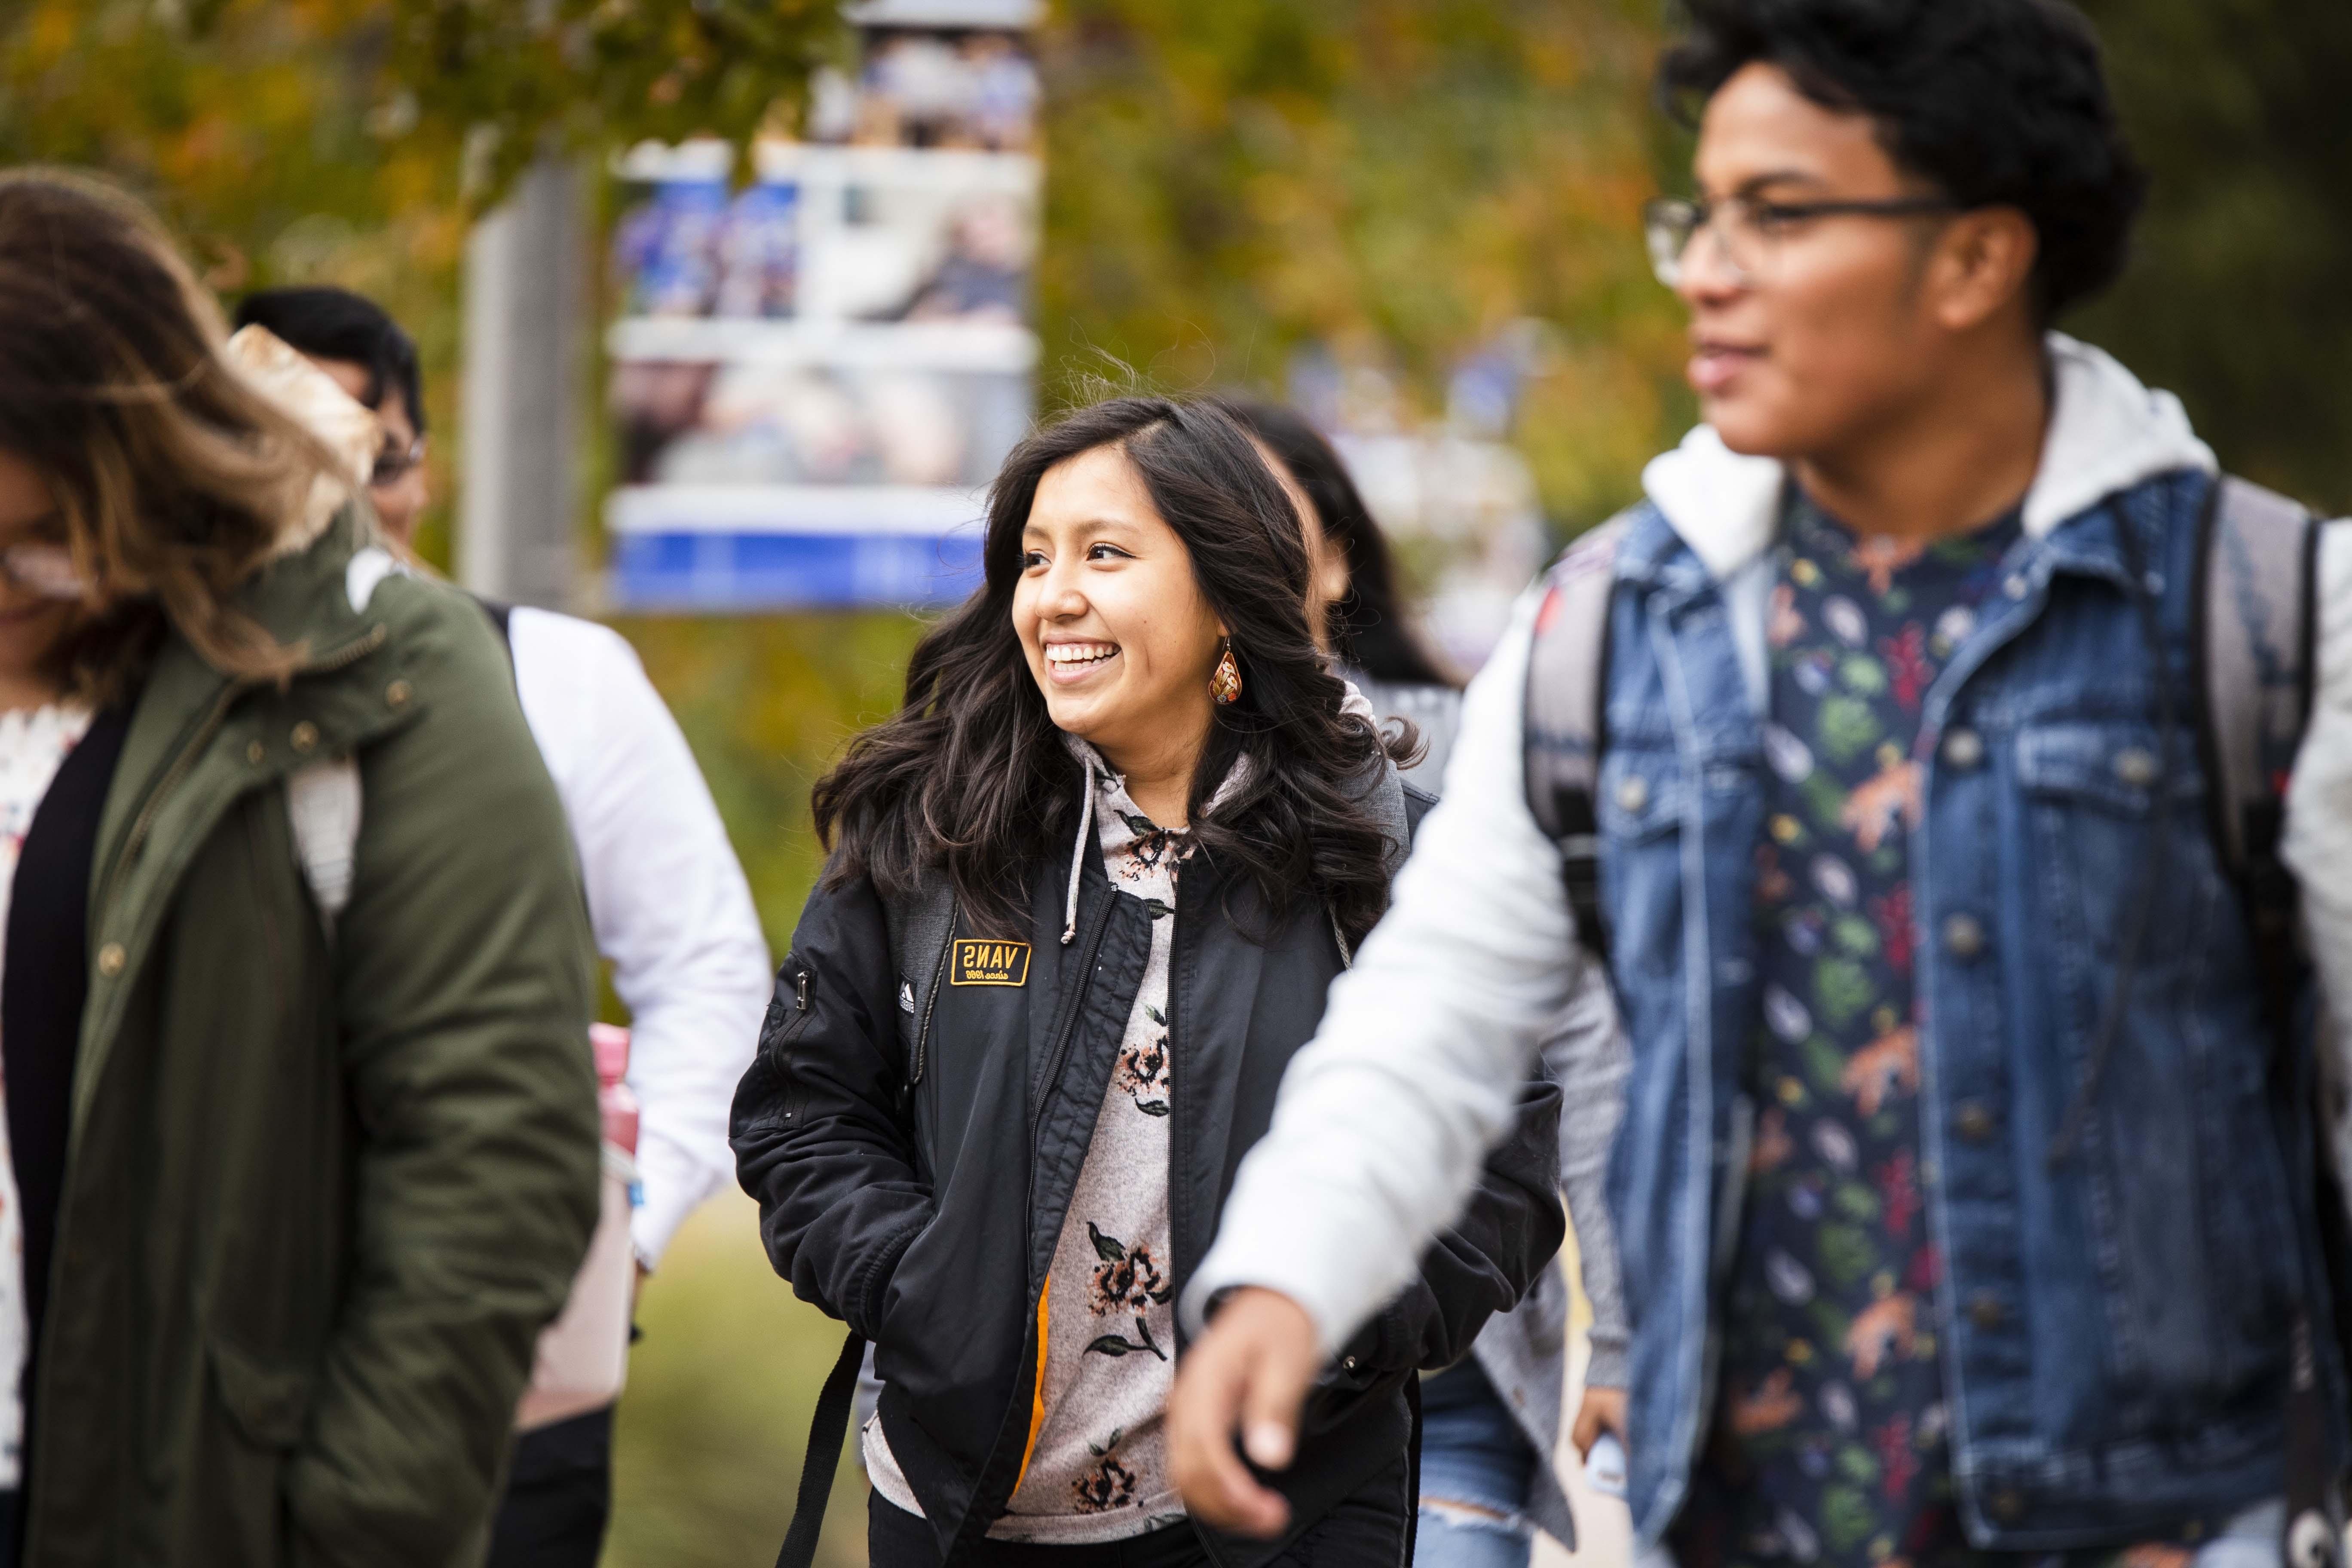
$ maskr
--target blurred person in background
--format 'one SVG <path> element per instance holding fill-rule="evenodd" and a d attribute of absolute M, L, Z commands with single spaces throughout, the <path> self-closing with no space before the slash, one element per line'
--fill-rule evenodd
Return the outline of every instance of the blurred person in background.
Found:
<path fill-rule="evenodd" d="M 1566 1481 L 1554 1466 L 1562 1429 L 1570 1297 L 1561 1271 L 1547 1268 L 1519 1306 L 1495 1318 L 1475 1342 L 1473 1356 L 1423 1381 L 1420 1514 L 1414 1560 L 1422 1568 L 1526 1568 L 1538 1528 L 1574 1551 L 1577 1542 Z M 1403 770 L 1410 780 L 1437 784 L 1460 717 L 1460 691 L 1423 647 L 1402 605 L 1386 542 L 1333 446 L 1297 412 L 1256 399 L 1226 395 L 1215 402 L 1247 430 L 1296 489 L 1311 559 L 1310 620 L 1318 642 L 1385 721 L 1402 719 L 1414 727 L 1427 752 Z M 1606 1391 L 1622 1384 L 1626 1331 L 1602 1181 L 1614 1115 L 1563 1116 L 1559 1169 L 1587 1294 L 1594 1311 L 1587 1383 Z M 1629 1059 L 1601 972 L 1590 969 L 1561 1027 L 1549 1033 L 1538 1058 L 1567 1104 L 1613 1109 Z M 1609 1395 L 1602 1392 L 1591 1417 L 1597 1426 Z"/>
<path fill-rule="evenodd" d="M 372 460 L 366 494 L 385 535 L 412 552 L 416 527 L 431 500 L 425 466 L 427 439 L 418 352 L 413 340 L 374 302 L 348 290 L 328 287 L 268 289 L 247 295 L 235 309 L 234 326 L 260 325 L 319 365 L 344 393 L 377 416 L 380 444 Z"/>
<path fill-rule="evenodd" d="M 1299 492 L 1311 560 L 1309 620 L 1318 645 L 1338 661 L 1340 675 L 1359 688 L 1383 722 L 1401 719 L 1412 726 L 1423 746 L 1403 767 L 1410 780 L 1436 793 L 1460 719 L 1461 685 L 1430 649 L 1406 609 L 1385 535 L 1370 513 L 1337 450 L 1311 423 L 1294 410 L 1255 398 L 1224 395 L 1215 402 L 1271 455 Z"/>
<path fill-rule="evenodd" d="M 1307 627 L 1308 557 L 1297 513 L 1244 432 L 1212 405 L 1128 397 L 1075 413 L 1017 447 L 992 488 L 982 587 L 917 647 L 901 714 L 861 737 L 814 793 L 815 820 L 834 852 L 801 921 L 733 1117 L 734 1147 L 778 1273 L 853 1330 L 808 1451 L 829 1467 L 861 1342 L 874 1342 L 881 1405 L 864 1434 L 874 1564 L 1349 1564 L 1402 1561 L 1412 1525 L 1411 1379 L 1463 1355 L 1491 1312 L 1509 1309 L 1555 1252 L 1563 1230 L 1556 1191 L 1556 1089 L 1525 1085 L 1519 1125 L 1487 1162 L 1465 1212 L 1348 1347 L 1318 1393 L 1310 1433 L 1282 1485 L 1294 1510 L 1282 1541 L 1206 1540 L 1186 1518 L 1166 1470 L 1160 1412 L 1182 1344 L 1172 1302 L 1213 1232 L 1230 1172 L 1264 1127 L 1284 1068 L 1319 1016 L 1326 989 L 1380 914 L 1423 799 L 1405 791 L 1369 709 L 1329 672 Z M 813 1547 L 814 1522 L 803 1513 L 792 1539 Z"/>
<path fill-rule="evenodd" d="M 1535 1044 L 1594 955 L 1606 955 L 1633 1054 L 1609 1185 L 1633 1332 L 1623 1417 L 1637 1542 L 1654 1564 L 1965 1564 L 2021 1560 L 2320 1563 L 2336 1557 L 2346 1404 L 2326 1244 L 2341 1196 L 2321 1182 L 2315 1053 L 2300 1020 L 2352 984 L 2352 536 L 2219 473 L 2178 403 L 2051 325 L 2119 273 L 2146 184 L 2117 124 L 2089 25 L 2055 0 L 1697 0 L 1662 78 L 1675 100 L 1701 104 L 1695 200 L 1653 207 L 1653 258 L 1693 312 L 1691 374 L 1707 424 L 1645 472 L 1646 500 L 1564 557 L 1469 692 L 1449 791 L 1237 1183 L 1216 1247 L 1189 1284 L 1185 1319 L 1223 1298 L 1178 1383 L 1169 1429 L 1181 1490 L 1202 1519 L 1272 1534 L 1283 1510 L 1234 1455 L 1281 1466 L 1299 1388 L 1453 1213 Z M 2321 995 L 2294 941 L 2305 926 Z"/>
<path fill-rule="evenodd" d="M 744 875 L 688 745 L 627 642 L 607 626 L 538 608 L 490 606 L 512 663 L 495 678 L 512 686 L 563 805 L 581 868 L 595 942 L 632 1021 L 627 1080 L 642 1108 L 636 1163 L 642 1197 L 631 1219 L 632 1239 L 641 1276 L 653 1270 L 678 1226 L 732 1173 L 726 1126 L 731 1091 L 749 1060 L 770 986 L 769 956 Z M 423 441 L 416 350 L 407 335 L 373 301 L 338 289 L 260 290 L 239 302 L 237 322 L 261 325 L 310 358 L 383 423 L 370 492 L 387 533 L 406 547 L 428 496 L 420 467 Z M 492 1568 L 586 1568 L 597 1560 L 610 1509 L 613 1408 L 608 1406 L 529 1429 L 519 1437 L 492 1554 Z"/>
<path fill-rule="evenodd" d="M 558 803 L 478 609 L 437 584 L 380 578 L 366 510 L 350 500 L 374 451 L 369 420 L 315 434 L 299 408 L 327 384 L 282 344 L 239 368 L 224 356 L 221 317 L 149 215 L 122 195 L 72 174 L 0 175 L 0 893 L 7 903 L 0 999 L 8 1160 L 0 1163 L 0 1356 L 24 1374 L 0 1383 L 0 1559 L 52 1563 L 478 1563 L 534 1338 L 562 1304 L 598 1212 L 598 1116 L 585 1037 L 594 998 L 589 940 Z M 338 860 L 315 855 L 322 817 L 345 828 Z"/>

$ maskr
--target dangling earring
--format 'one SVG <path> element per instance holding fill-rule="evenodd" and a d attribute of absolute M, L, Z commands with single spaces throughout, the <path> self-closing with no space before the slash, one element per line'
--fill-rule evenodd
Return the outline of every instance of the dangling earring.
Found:
<path fill-rule="evenodd" d="M 1242 678 L 1228 638 L 1220 659 L 1212 675 L 1209 688 L 1217 705 L 1232 705 L 1241 694 L 1243 687 Z"/>

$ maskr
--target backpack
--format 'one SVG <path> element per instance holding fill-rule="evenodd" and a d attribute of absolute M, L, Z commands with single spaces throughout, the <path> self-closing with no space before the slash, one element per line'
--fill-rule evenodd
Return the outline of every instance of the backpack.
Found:
<path fill-rule="evenodd" d="M 2192 602 L 2191 679 L 2195 742 L 2207 776 L 2207 828 L 2224 870 L 2238 889 L 2253 942 L 2264 1022 L 2273 1039 L 2273 1069 L 2301 1096 L 2308 1084 L 2294 1032 L 2301 973 L 2295 881 L 2280 857 L 2288 780 L 2312 711 L 2315 674 L 2318 520 L 2295 501 L 2226 475 L 2212 487 L 2198 525 Z M 1607 740 L 1605 691 L 1616 555 L 1633 521 L 1628 512 L 1571 544 L 1545 577 L 1524 699 L 1526 798 L 1538 822 L 1562 851 L 1564 880 L 1579 941 L 1605 963 L 1610 942 L 1599 884 L 1601 840 L 1594 796 Z M 2343 1563 L 2341 1503 L 2325 1461 L 2326 1419 L 2320 1403 L 2310 1314 L 2299 1309 L 2292 1332 L 2285 1563 L 2302 1568 Z M 2321 1158 L 2316 1173 L 2321 1237 L 2333 1289 L 2337 1344 L 2352 1346 L 2352 1283 L 2340 1204 Z M 2136 944 L 2128 935 L 2118 963 L 2118 990 L 2129 984 Z M 2141 577 L 2129 529 L 2118 529 L 2131 572 Z M 2156 637 L 2152 605 L 2141 598 L 2148 636 Z"/>

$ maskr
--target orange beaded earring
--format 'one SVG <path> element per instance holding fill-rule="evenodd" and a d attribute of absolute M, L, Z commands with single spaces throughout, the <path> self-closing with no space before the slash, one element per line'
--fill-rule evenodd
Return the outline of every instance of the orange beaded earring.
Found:
<path fill-rule="evenodd" d="M 1227 638 L 1221 658 L 1213 671 L 1210 685 L 1213 697 L 1218 705 L 1229 705 L 1234 702 L 1242 692 L 1243 683 L 1238 666 Z"/>

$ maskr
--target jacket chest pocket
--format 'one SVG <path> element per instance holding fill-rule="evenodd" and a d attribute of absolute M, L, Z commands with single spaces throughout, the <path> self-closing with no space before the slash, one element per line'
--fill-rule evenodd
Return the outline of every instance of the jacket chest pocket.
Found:
<path fill-rule="evenodd" d="M 1594 809 L 1601 835 L 1601 893 L 1610 925 L 1611 951 L 1622 978 L 1628 971 L 1671 977 L 1682 955 L 1682 834 L 1689 796 L 1688 775 L 1672 749 L 1612 745 L 1603 759 Z"/>
<path fill-rule="evenodd" d="M 2028 827 L 2027 865 L 2034 909 L 2060 962 L 2081 976 L 2112 972 L 2127 945 L 2136 945 L 2135 968 L 2144 975 L 2178 965 L 2199 944 L 2213 898 L 2221 890 L 2204 821 L 2204 784 L 2194 753 L 2194 731 L 2186 722 L 2176 726 L 2168 744 L 2154 724 L 2130 720 L 2080 720 L 2025 725 L 2016 736 L 2016 770 Z"/>

